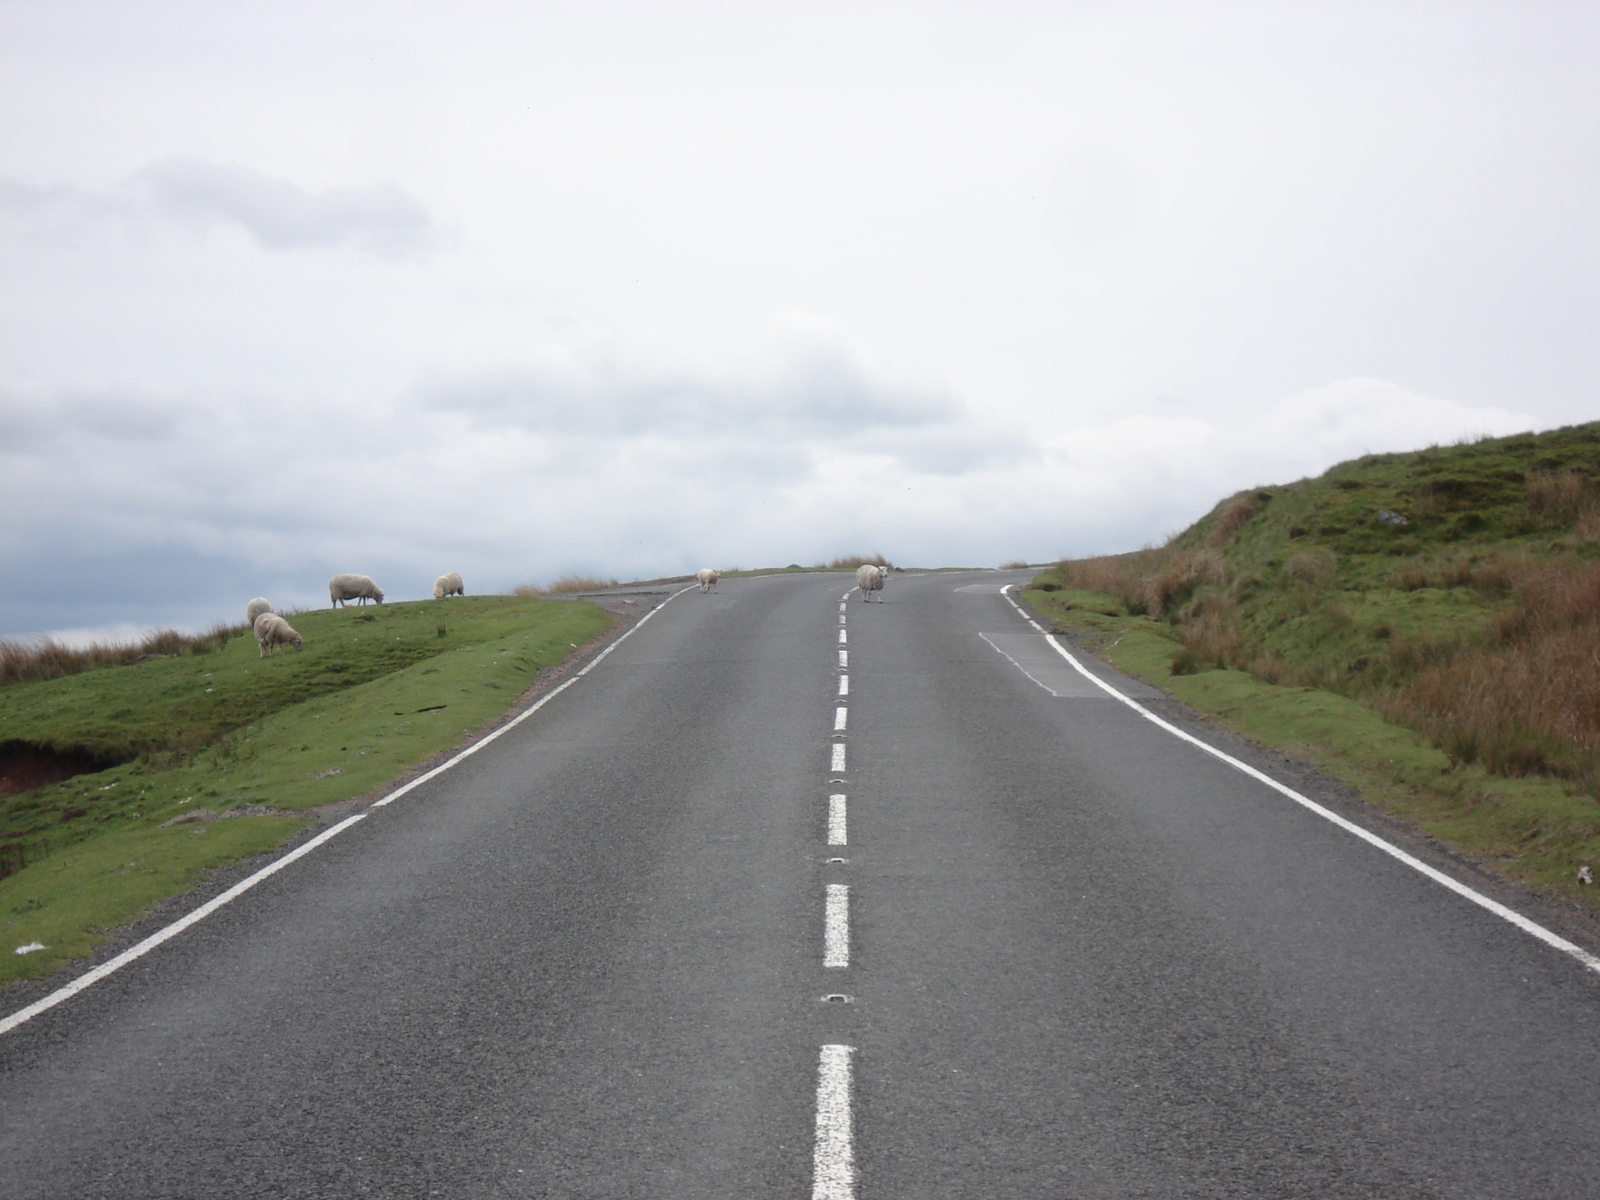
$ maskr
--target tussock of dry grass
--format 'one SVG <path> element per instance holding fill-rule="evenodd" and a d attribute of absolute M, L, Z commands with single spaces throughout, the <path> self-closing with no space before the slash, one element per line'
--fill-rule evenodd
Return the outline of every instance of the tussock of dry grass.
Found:
<path fill-rule="evenodd" d="M 1212 533 L 1213 540 L 1218 543 L 1225 543 L 1260 511 L 1261 505 L 1253 496 L 1240 495 L 1232 498 L 1224 505 L 1215 522 Z"/>
<path fill-rule="evenodd" d="M 58 678 L 108 666 L 123 665 L 153 657 L 173 657 L 183 654 L 209 653 L 223 648 L 231 637 L 246 632 L 245 625 L 218 624 L 204 634 L 190 635 L 171 629 L 153 631 L 138 642 L 114 643 L 96 643 L 80 648 L 70 648 L 46 638 L 12 640 L 0 639 L 0 686 Z"/>
<path fill-rule="evenodd" d="M 1300 552 L 1288 560 L 1283 571 L 1299 583 L 1310 588 L 1326 587 L 1335 580 L 1337 568 L 1337 560 L 1329 550 Z"/>
<path fill-rule="evenodd" d="M 1378 702 L 1387 718 L 1419 728 L 1455 757 L 1507 775 L 1550 774 L 1581 780 L 1588 791 L 1600 791 L 1600 562 L 1563 558 L 1544 561 L 1520 557 L 1497 559 L 1474 565 L 1474 573 L 1486 591 L 1509 597 L 1510 603 L 1497 615 L 1482 643 L 1463 646 L 1440 660 L 1421 665 L 1404 686 L 1385 693 Z"/>
<path fill-rule="evenodd" d="M 548 585 L 542 587 L 537 585 L 527 584 L 516 585 L 511 594 L 525 598 L 535 598 L 559 594 L 597 591 L 620 586 L 619 580 L 572 574 L 567 574 L 559 577 Z"/>
<path fill-rule="evenodd" d="M 1530 469 L 1524 475 L 1530 509 L 1561 525 L 1572 527 L 1585 520 L 1591 524 L 1600 516 L 1600 486 L 1577 470 L 1571 469 L 1556 471 Z"/>
<path fill-rule="evenodd" d="M 1055 569 L 1062 585 L 1114 596 L 1131 614 L 1172 621 L 1182 643 L 1172 662 L 1174 674 L 1187 674 L 1220 666 L 1244 670 L 1269 683 L 1318 686 L 1366 698 L 1391 721 L 1418 729 L 1460 762 L 1476 762 L 1502 775 L 1546 774 L 1578 781 L 1590 793 L 1600 794 L 1600 561 L 1515 553 L 1460 552 L 1404 564 L 1395 571 L 1394 585 L 1402 590 L 1468 588 L 1499 608 L 1481 636 L 1466 639 L 1392 638 L 1378 661 L 1365 663 L 1370 675 L 1355 677 L 1305 664 L 1294 668 L 1267 652 L 1243 630 L 1239 607 L 1219 587 L 1227 582 L 1227 571 L 1217 552 L 1168 546 L 1121 555 L 1064 562 Z M 1329 549 L 1317 548 L 1295 554 L 1284 563 L 1282 587 L 1302 612 L 1315 609 L 1326 628 L 1349 625 L 1353 615 L 1337 589 L 1338 559 Z"/>
<path fill-rule="evenodd" d="M 1066 586 L 1112 595 L 1132 613 L 1159 619 L 1188 599 L 1201 584 L 1225 584 L 1228 575 L 1222 557 L 1213 550 L 1171 547 L 1151 548 L 1128 554 L 1062 562 L 1056 572 Z"/>

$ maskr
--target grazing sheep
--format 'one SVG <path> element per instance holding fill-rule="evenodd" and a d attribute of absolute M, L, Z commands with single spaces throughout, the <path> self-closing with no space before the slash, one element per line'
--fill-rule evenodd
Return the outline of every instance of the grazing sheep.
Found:
<path fill-rule="evenodd" d="M 440 599 L 453 595 L 465 595 L 463 580 L 459 573 L 452 572 L 439 576 L 435 581 L 432 594 L 435 599 Z"/>
<path fill-rule="evenodd" d="M 277 646 L 291 644 L 298 650 L 303 650 L 303 642 L 300 634 L 296 631 L 278 614 L 267 612 L 257 616 L 253 627 L 262 657 L 268 656 L 269 648 L 275 654 Z"/>
<path fill-rule="evenodd" d="M 718 582 L 720 575 L 718 570 L 710 568 L 702 568 L 697 573 L 697 579 L 702 593 L 713 590 Z"/>
<path fill-rule="evenodd" d="M 246 613 L 246 623 L 253 627 L 257 617 L 264 613 L 274 612 L 273 606 L 267 599 L 258 597 L 248 603 Z"/>
<path fill-rule="evenodd" d="M 355 599 L 362 603 L 369 598 L 382 605 L 385 595 L 372 579 L 364 575 L 346 573 L 333 576 L 329 581 L 329 591 L 334 607 L 339 607 L 341 603 Z"/>
<path fill-rule="evenodd" d="M 858 567 L 856 574 L 857 587 L 861 590 L 864 602 L 870 602 L 872 592 L 879 592 L 879 603 L 883 602 L 881 593 L 888 571 L 886 567 L 864 564 Z"/>

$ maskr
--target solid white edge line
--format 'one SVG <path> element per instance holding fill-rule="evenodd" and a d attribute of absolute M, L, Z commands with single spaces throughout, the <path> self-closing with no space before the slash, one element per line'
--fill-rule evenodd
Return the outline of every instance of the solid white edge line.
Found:
<path fill-rule="evenodd" d="M 551 691 L 514 718 L 460 752 L 444 763 L 375 802 L 371 807 L 380 807 L 389 804 L 480 750 L 531 716 L 558 695 L 581 679 L 670 602 L 686 592 L 697 588 L 697 584 L 688 586 L 673 594 L 643 617 L 632 627 L 568 680 Z"/>
<path fill-rule="evenodd" d="M 1433 867 L 1368 830 L 1330 810 L 1266 774 L 1172 725 L 1094 675 L 1050 633 L 1045 640 L 1080 673 L 1111 696 L 1161 728 L 1277 791 L 1319 816 L 1359 838 L 1444 887 L 1501 918 L 1550 946 L 1574 958 L 1592 971 L 1600 972 L 1600 957 L 1563 938 L 1541 925 Z M 1012 583 L 1000 593 L 1025 619 L 1027 615 L 1008 593 Z"/>
<path fill-rule="evenodd" d="M 204 904 L 111 959 L 37 1001 L 0 1020 L 1 1035 L 85 989 L 153 949 L 254 887 L 259 883 L 364 818 L 367 811 L 349 816 Z M 691 585 L 674 593 L 642 618 L 574 676 L 513 719 L 438 766 L 368 807 L 382 807 L 460 762 L 520 723 L 587 673 L 672 600 L 699 585 Z"/>
<path fill-rule="evenodd" d="M 197 908 L 104 963 L 94 968 L 57 990 L 0 1021 L 0 1035 L 62 1002 L 144 955 L 167 940 L 191 926 L 368 815 L 364 812 L 352 815 L 263 868 Z"/>
<path fill-rule="evenodd" d="M 511 720 L 459 752 L 444 763 L 402 786 L 374 803 L 373 808 L 386 806 L 477 752 L 527 719 L 565 690 L 579 681 L 674 599 L 699 585 L 688 586 L 673 594 L 648 613 L 571 678 L 552 690 Z"/>
<path fill-rule="evenodd" d="M 856 1177 L 854 1158 L 851 1098 L 852 1056 L 856 1047 L 840 1044 L 830 1044 L 821 1046 L 818 1072 L 812 1200 L 854 1200 Z"/>
<path fill-rule="evenodd" d="M 833 846 L 847 846 L 847 796 L 843 794 L 831 794 L 829 798 L 828 825 L 828 845 Z"/>
<path fill-rule="evenodd" d="M 849 916 L 849 884 L 826 884 L 823 968 L 832 969 L 848 968 L 850 959 Z"/>

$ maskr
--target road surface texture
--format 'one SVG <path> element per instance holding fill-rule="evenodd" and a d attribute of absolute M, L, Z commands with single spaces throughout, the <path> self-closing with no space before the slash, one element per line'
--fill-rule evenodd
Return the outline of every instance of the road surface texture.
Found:
<path fill-rule="evenodd" d="M 131 964 L 0 1036 L 0 1197 L 466 1197 L 1122 1200 L 1129 1197 L 1502 1198 L 1600 1196 L 1600 975 L 1145 719 L 1077 676 L 999 591 L 1012 573 L 894 575 L 878 603 L 843 599 L 847 576 L 820 574 L 737 580 L 675 596 L 585 676 L 491 745 L 348 828 Z M 1090 664 L 1136 697 L 1152 690 Z"/>

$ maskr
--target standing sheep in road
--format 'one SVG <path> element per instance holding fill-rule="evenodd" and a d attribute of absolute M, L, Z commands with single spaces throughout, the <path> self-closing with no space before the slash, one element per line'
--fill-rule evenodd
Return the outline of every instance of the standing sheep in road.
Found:
<path fill-rule="evenodd" d="M 372 579 L 364 575 L 345 573 L 333 576 L 329 581 L 329 592 L 333 602 L 332 607 L 339 607 L 342 601 L 346 603 L 353 599 L 363 603 L 369 598 L 381 605 L 384 600 L 384 594 Z"/>
<path fill-rule="evenodd" d="M 452 572 L 439 576 L 435 581 L 433 588 L 433 597 L 438 600 L 453 595 L 465 596 L 463 580 L 459 573 Z"/>
<path fill-rule="evenodd" d="M 303 642 L 300 634 L 296 631 L 280 616 L 267 611 L 256 618 L 253 627 L 260 650 L 260 656 L 267 656 L 270 648 L 274 654 L 278 646 L 291 644 L 298 650 L 303 650 Z"/>
<path fill-rule="evenodd" d="M 720 577 L 719 571 L 711 568 L 703 568 L 698 571 L 696 576 L 702 593 L 710 591 L 714 589 Z"/>
<path fill-rule="evenodd" d="M 888 571 L 886 567 L 864 564 L 858 567 L 856 574 L 857 585 L 863 595 L 863 602 L 870 602 L 872 592 L 879 592 L 879 603 L 883 602 L 881 593 Z"/>
<path fill-rule="evenodd" d="M 272 613 L 274 609 L 270 602 L 264 598 L 257 597 L 248 603 L 246 613 L 246 623 L 252 627 L 259 616 L 264 613 Z"/>

